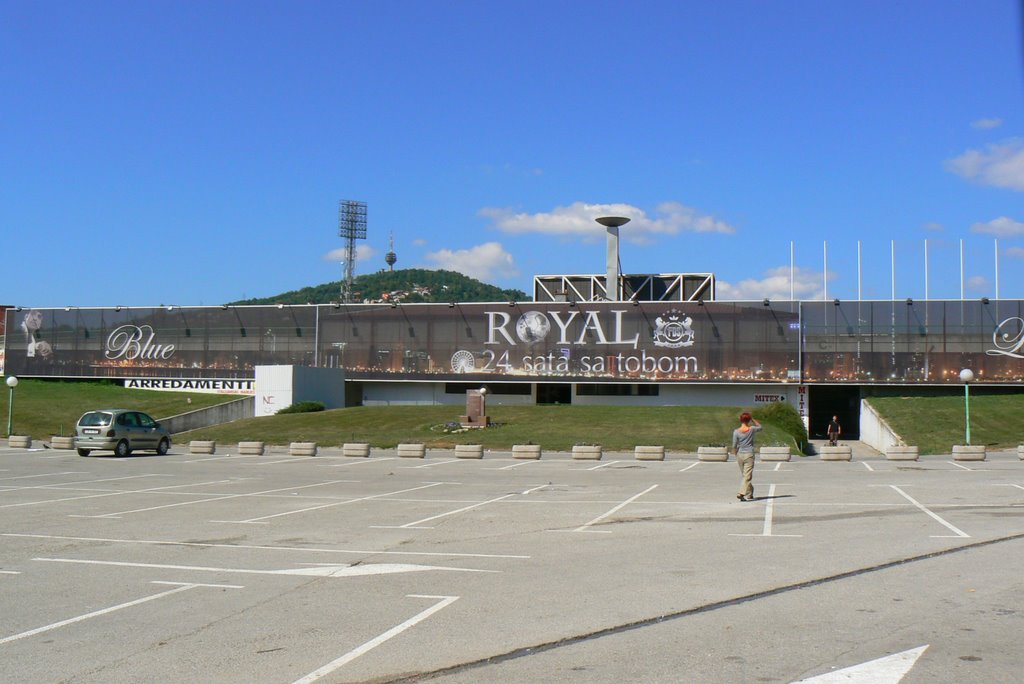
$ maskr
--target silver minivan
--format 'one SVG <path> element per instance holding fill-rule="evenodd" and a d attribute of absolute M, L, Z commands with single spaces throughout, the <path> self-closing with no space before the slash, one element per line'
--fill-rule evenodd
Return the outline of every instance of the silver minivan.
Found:
<path fill-rule="evenodd" d="M 152 450 L 161 455 L 165 454 L 169 451 L 171 440 L 169 431 L 146 413 L 125 409 L 105 409 L 86 412 L 77 422 L 74 442 L 79 456 L 87 456 L 94 450 L 112 450 L 117 457 L 124 457 L 137 450 Z"/>

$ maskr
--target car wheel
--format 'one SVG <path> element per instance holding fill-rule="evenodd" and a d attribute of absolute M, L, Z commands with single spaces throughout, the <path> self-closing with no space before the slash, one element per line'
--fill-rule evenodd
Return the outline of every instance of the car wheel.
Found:
<path fill-rule="evenodd" d="M 131 451 L 129 444 L 127 440 L 122 440 L 117 443 L 115 450 L 115 455 L 118 457 L 125 457 L 129 455 Z"/>
<path fill-rule="evenodd" d="M 170 441 L 166 438 L 162 438 L 159 443 L 156 450 L 157 454 L 161 455 L 165 455 L 168 453 L 170 446 Z"/>
<path fill-rule="evenodd" d="M 80 457 L 86 457 L 90 454 L 90 450 L 81 448 L 77 448 L 77 452 Z"/>

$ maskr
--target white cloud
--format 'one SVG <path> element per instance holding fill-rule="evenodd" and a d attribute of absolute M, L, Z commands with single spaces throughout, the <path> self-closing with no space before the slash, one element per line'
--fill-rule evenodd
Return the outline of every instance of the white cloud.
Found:
<path fill-rule="evenodd" d="M 985 233 L 994 235 L 998 237 L 1009 237 L 1013 236 L 1024 235 L 1024 223 L 1019 222 L 1004 216 L 998 218 L 985 223 L 976 223 L 971 226 L 972 231 L 978 233 Z"/>
<path fill-rule="evenodd" d="M 1000 118 L 993 117 L 991 118 L 984 118 L 976 120 L 970 124 L 971 126 L 976 129 L 986 130 L 998 128 L 1003 124 L 1003 120 Z"/>
<path fill-rule="evenodd" d="M 946 170 L 986 185 L 1024 191 L 1024 139 L 1015 138 L 1000 144 L 991 144 L 984 150 L 969 150 L 958 157 L 946 161 L 944 165 Z"/>
<path fill-rule="evenodd" d="M 736 229 L 727 223 L 711 216 L 699 214 L 696 210 L 676 202 L 668 202 L 658 205 L 652 215 L 635 206 L 627 204 L 590 204 L 583 202 L 576 202 L 568 206 L 555 208 L 551 211 L 532 214 L 515 212 L 508 208 L 482 208 L 479 214 L 492 220 L 496 228 L 506 233 L 513 234 L 537 233 L 578 237 L 586 241 L 596 241 L 603 238 L 607 229 L 594 221 L 596 217 L 609 215 L 629 217 L 632 221 L 621 229 L 621 239 L 635 243 L 646 244 L 653 242 L 654 237 L 661 235 L 674 235 L 684 231 L 732 234 Z"/>
<path fill-rule="evenodd" d="M 422 238 L 417 238 L 412 241 L 413 246 L 424 246 L 427 244 L 427 240 Z"/>
<path fill-rule="evenodd" d="M 365 244 L 356 244 L 356 262 L 364 262 L 372 258 L 378 254 L 378 251 L 369 245 Z M 322 257 L 325 261 L 342 262 L 346 259 L 346 248 L 339 248 L 326 253 Z"/>
<path fill-rule="evenodd" d="M 927 231 L 932 232 L 941 232 L 945 230 L 944 225 L 936 222 L 931 222 L 923 224 L 922 228 Z"/>
<path fill-rule="evenodd" d="M 1004 251 L 1006 256 L 1013 258 L 1019 258 L 1024 259 L 1024 248 L 1020 247 L 1010 247 Z"/>
<path fill-rule="evenodd" d="M 972 276 L 967 279 L 966 287 L 970 290 L 976 292 L 986 292 L 989 288 L 989 282 L 987 278 L 983 276 Z"/>
<path fill-rule="evenodd" d="M 519 272 L 510 253 L 505 250 L 499 242 L 488 242 L 468 249 L 458 250 L 443 249 L 425 254 L 425 258 L 436 268 L 458 272 L 485 282 L 517 276 Z"/>
<path fill-rule="evenodd" d="M 789 266 L 781 266 L 767 270 L 761 279 L 749 278 L 734 284 L 721 280 L 716 280 L 716 298 L 723 300 L 758 300 L 766 298 L 776 300 L 789 300 L 791 289 L 791 274 Z M 793 273 L 792 290 L 796 299 L 801 300 L 822 299 L 824 292 L 821 272 L 798 268 Z"/>

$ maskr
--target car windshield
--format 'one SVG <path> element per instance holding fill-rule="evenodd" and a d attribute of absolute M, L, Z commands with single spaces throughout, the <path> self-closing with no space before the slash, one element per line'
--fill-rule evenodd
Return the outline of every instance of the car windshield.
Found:
<path fill-rule="evenodd" d="M 97 427 L 110 425 L 112 417 L 110 413 L 98 412 L 91 412 L 82 416 L 79 422 L 79 426 L 92 426 Z"/>

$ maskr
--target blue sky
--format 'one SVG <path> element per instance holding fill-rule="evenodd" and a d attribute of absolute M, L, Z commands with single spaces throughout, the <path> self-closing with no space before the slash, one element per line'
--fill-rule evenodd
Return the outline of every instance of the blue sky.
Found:
<path fill-rule="evenodd" d="M 1019 8 L 1009 0 L 701 2 L 15 2 L 0 0 L 0 225 L 6 246 L 0 303 L 28 306 L 210 305 L 339 279 L 337 205 L 341 198 L 368 202 L 370 227 L 356 272 L 379 270 L 392 233 L 400 267 L 452 268 L 492 283 L 530 291 L 533 274 L 604 272 L 604 233 L 593 216 L 619 212 L 634 218 L 622 231 L 624 272 L 715 272 L 721 298 L 789 297 L 791 240 L 795 245 L 795 288 L 798 298 L 824 297 L 824 241 L 828 241 L 828 298 L 857 296 L 857 241 L 861 241 L 863 297 L 890 298 L 892 245 L 895 240 L 896 297 L 924 298 L 926 238 L 931 298 L 960 297 L 960 240 L 964 240 L 966 297 L 995 296 L 997 237 L 1000 297 L 1024 299 L 1024 103 Z"/>

